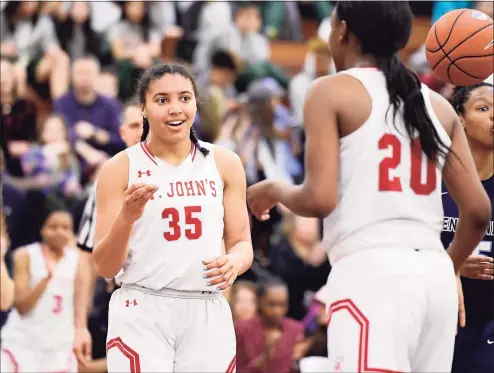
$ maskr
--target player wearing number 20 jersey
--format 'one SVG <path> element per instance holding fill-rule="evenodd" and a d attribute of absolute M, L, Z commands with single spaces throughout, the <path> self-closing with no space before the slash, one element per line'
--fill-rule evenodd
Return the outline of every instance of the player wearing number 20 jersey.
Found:
<path fill-rule="evenodd" d="M 341 1 L 336 4 L 331 20 L 329 43 L 337 74 L 317 79 L 307 94 L 304 110 L 304 124 L 306 135 L 306 176 L 302 186 L 293 186 L 280 182 L 262 182 L 248 188 L 248 201 L 254 215 L 265 220 L 267 211 L 278 203 L 298 214 L 324 218 L 324 242 L 332 267 L 326 288 L 329 311 L 328 338 L 329 372 L 445 372 L 451 369 L 458 312 L 457 282 L 454 275 L 484 234 L 490 212 L 489 200 L 478 179 L 472 177 L 475 167 L 458 117 L 446 100 L 421 84 L 417 77 L 401 63 L 397 51 L 407 44 L 411 31 L 413 16 L 408 2 Z M 448 252 L 443 249 L 440 238 L 443 219 L 441 188 L 443 176 L 465 218 Z"/>

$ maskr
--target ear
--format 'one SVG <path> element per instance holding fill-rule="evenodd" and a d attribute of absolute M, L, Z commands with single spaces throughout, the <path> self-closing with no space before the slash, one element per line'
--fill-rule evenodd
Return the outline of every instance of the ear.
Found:
<path fill-rule="evenodd" d="M 143 118 L 147 118 L 147 113 L 146 108 L 144 104 L 142 104 L 140 105 L 141 111 L 141 115 L 142 113 Z"/>
<path fill-rule="evenodd" d="M 342 43 L 347 40 L 348 36 L 348 28 L 347 24 L 345 20 L 340 21 L 339 30 L 338 39 L 340 43 Z"/>
<path fill-rule="evenodd" d="M 463 114 L 460 114 L 459 116 L 460 122 L 463 128 L 465 128 L 465 120 L 463 116 Z"/>

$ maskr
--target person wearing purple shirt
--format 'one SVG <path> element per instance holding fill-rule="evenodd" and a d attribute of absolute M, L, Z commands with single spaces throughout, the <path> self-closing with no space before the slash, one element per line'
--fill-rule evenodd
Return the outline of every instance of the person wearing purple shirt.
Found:
<path fill-rule="evenodd" d="M 88 56 L 75 59 L 72 69 L 72 82 L 73 90 L 56 100 L 53 105 L 55 112 L 62 115 L 66 120 L 69 130 L 69 138 L 80 157 L 87 163 L 99 163 L 105 160 L 104 156 L 98 157 L 98 151 L 111 156 L 126 147 L 121 140 L 118 131 L 120 120 L 121 105 L 114 99 L 100 95 L 96 91 L 96 81 L 100 71 L 98 60 Z"/>
<path fill-rule="evenodd" d="M 456 338 L 452 373 L 479 373 L 494 372 L 494 272 L 493 261 L 494 213 L 485 237 L 463 266 L 461 270 L 466 316 L 466 324 L 464 328 L 459 328 Z M 480 179 L 492 202 L 494 198 L 494 126 L 493 85 L 486 83 L 482 83 L 469 87 L 456 87 L 452 99 L 452 104 L 459 115 L 467 137 Z M 442 195 L 444 212 L 443 232 L 441 238 L 446 248 L 451 244 L 458 221 L 458 209 L 444 186 Z"/>

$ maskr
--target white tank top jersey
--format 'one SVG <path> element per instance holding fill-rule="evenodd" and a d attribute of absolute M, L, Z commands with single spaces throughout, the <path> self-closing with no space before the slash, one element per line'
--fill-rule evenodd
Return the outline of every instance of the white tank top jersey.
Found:
<path fill-rule="evenodd" d="M 129 161 L 129 175 L 128 186 L 141 182 L 159 186 L 152 199 L 147 202 L 142 216 L 134 223 L 129 242 L 129 254 L 123 268 L 115 278 L 123 284 L 135 284 L 152 290 L 169 289 L 185 291 L 216 291 L 214 287 L 208 287 L 205 281 L 202 261 L 221 255 L 224 223 L 223 192 L 223 181 L 217 169 L 211 144 L 203 142 L 199 143 L 211 152 L 205 158 L 193 144 L 186 159 L 178 166 L 173 166 L 155 157 L 144 141 L 126 150 Z"/>
<path fill-rule="evenodd" d="M 338 195 L 338 201 L 336 209 L 324 219 L 324 245 L 328 251 L 329 260 L 333 264 L 339 259 L 351 253 L 373 248 L 409 248 L 438 250 L 444 250 L 440 240 L 443 220 L 443 210 L 441 196 L 442 170 L 445 161 L 441 158 L 439 168 L 429 161 L 421 149 L 418 138 L 411 142 L 406 131 L 402 113 L 398 112 L 393 124 L 393 108 L 388 111 L 389 99 L 384 73 L 374 68 L 354 68 L 340 73 L 354 76 L 367 89 L 372 101 L 372 108 L 368 120 L 356 131 L 340 139 L 340 149 Z M 429 115 L 442 141 L 449 147 L 451 140 L 432 109 L 428 88 L 423 84 L 421 89 Z"/>
<path fill-rule="evenodd" d="M 74 284 L 79 258 L 79 249 L 67 247 L 63 256 L 58 263 L 46 289 L 30 312 L 24 315 L 20 315 L 15 308 L 10 313 L 6 323 L 2 330 L 2 342 L 23 345 L 37 350 L 48 351 L 72 345 L 74 334 Z M 30 268 L 30 288 L 34 287 L 37 283 L 46 277 L 48 273 L 41 244 L 35 242 L 21 250 L 26 250 L 29 256 Z"/>

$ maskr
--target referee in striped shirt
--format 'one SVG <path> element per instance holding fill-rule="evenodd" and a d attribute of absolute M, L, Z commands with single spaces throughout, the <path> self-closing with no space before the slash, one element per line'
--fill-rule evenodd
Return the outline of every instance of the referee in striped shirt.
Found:
<path fill-rule="evenodd" d="M 86 368 L 95 368 L 95 364 L 100 365 L 106 370 L 106 359 L 100 359 L 101 361 L 92 361 L 93 352 L 91 335 L 88 329 L 88 318 L 92 303 L 91 299 L 96 282 L 98 277 L 95 265 L 91 255 L 93 248 L 97 214 L 96 209 L 96 182 L 86 202 L 79 227 L 78 238 L 78 245 L 81 250 L 81 254 L 80 259 L 84 264 L 80 266 L 78 274 L 80 286 L 75 289 L 74 312 L 76 330 L 74 344 L 74 351 L 80 365 Z M 138 100 L 134 99 L 126 104 L 123 109 L 121 124 L 119 130 L 120 137 L 127 147 L 134 146 L 140 142 L 143 126 L 143 118 Z M 101 306 L 96 303 L 95 306 Z"/>

